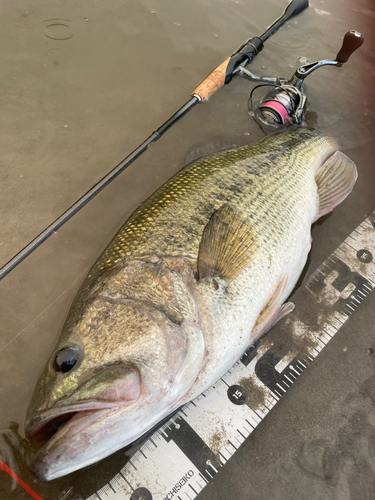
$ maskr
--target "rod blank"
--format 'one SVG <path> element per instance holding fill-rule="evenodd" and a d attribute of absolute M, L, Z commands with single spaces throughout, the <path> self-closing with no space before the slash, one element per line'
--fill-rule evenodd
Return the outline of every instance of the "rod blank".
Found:
<path fill-rule="evenodd" d="M 193 107 L 199 102 L 199 98 L 194 96 L 183 106 L 168 120 L 154 132 L 139 146 L 118 165 L 105 176 L 77 201 L 52 223 L 17 254 L 0 269 L 0 280 L 4 278 L 9 273 L 29 255 L 71 218 L 110 183 L 128 167 L 165 133 L 168 129 L 188 112 Z"/>
<path fill-rule="evenodd" d="M 285 9 L 284 14 L 271 25 L 261 37 L 256 37 L 248 41 L 234 54 L 228 58 L 209 74 L 193 92 L 191 99 L 119 164 L 105 176 L 42 232 L 2 267 L 0 269 L 0 281 L 47 239 L 69 220 L 140 156 L 172 126 L 198 103 L 206 100 L 225 84 L 230 82 L 234 70 L 240 64 L 248 64 L 262 50 L 264 42 L 271 36 L 288 20 L 302 12 L 309 5 L 307 0 L 292 0 Z"/>

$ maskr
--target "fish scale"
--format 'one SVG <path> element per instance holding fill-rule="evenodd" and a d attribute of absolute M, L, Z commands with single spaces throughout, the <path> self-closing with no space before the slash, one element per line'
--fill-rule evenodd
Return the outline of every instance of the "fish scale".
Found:
<path fill-rule="evenodd" d="M 256 346 L 248 350 L 242 357 L 218 382 L 182 409 L 149 437 L 124 466 L 118 462 L 118 473 L 105 485 L 98 484 L 97 491 L 89 493 L 88 500 L 193 500 L 211 482 L 243 443 L 262 422 L 277 403 L 329 342 L 352 317 L 363 302 L 373 299 L 375 283 L 375 212 L 363 221 L 346 239 L 308 278 L 305 285 L 296 293 L 295 300 L 299 313 L 297 317 L 277 326 Z M 323 323 L 315 329 L 306 328 L 308 335 L 294 351 L 288 344 L 284 351 L 273 357 L 266 355 L 274 350 L 279 336 L 284 340 L 285 331 L 300 332 L 301 322 L 309 325 L 311 310 L 316 318 L 323 309 L 324 313 Z M 252 400 L 246 383 L 250 379 L 263 390 L 263 396 L 257 401 Z M 339 278 L 347 284 L 342 288 L 339 283 Z"/>
<path fill-rule="evenodd" d="M 309 130 L 299 129 L 287 134 L 270 137 L 258 144 L 221 152 L 194 162 L 185 168 L 141 206 L 117 234 L 84 282 L 73 304 L 61 333 L 59 344 L 42 374 L 27 416 L 27 434 L 36 439 L 50 438 L 36 455 L 32 466 L 39 478 L 52 479 L 99 460 L 136 439 L 176 409 L 205 391 L 231 367 L 249 345 L 295 307 L 290 303 L 282 305 L 294 287 L 305 264 L 310 247 L 311 224 L 318 213 L 320 196 L 324 196 L 326 211 L 331 210 L 348 195 L 356 179 L 356 166 L 342 153 L 334 153 L 330 141 Z M 64 414 L 72 415 L 56 432 L 56 421 Z M 327 180 L 333 177 L 335 181 L 333 193 Z M 63 366 L 58 360 L 69 358 Z"/>
<path fill-rule="evenodd" d="M 248 211 L 255 224 L 262 220 L 264 200 L 268 200 L 267 209 L 272 210 L 275 195 L 281 196 L 286 193 L 279 201 L 283 209 L 289 207 L 288 198 L 299 193 L 295 186 L 300 185 L 304 171 L 298 176 L 298 169 L 290 170 L 282 155 L 288 150 L 290 164 L 302 164 L 301 159 L 309 156 L 311 145 L 307 146 L 303 144 L 303 138 L 311 140 L 311 133 L 304 132 L 296 134 L 300 141 L 295 153 L 292 148 L 296 146 L 296 138 L 291 135 L 290 144 L 286 143 L 282 136 L 278 139 L 272 138 L 255 145 L 247 146 L 235 150 L 212 155 L 187 166 L 171 181 L 164 186 L 154 195 L 125 223 L 94 267 L 92 273 L 111 269 L 132 256 L 150 252 L 150 246 L 162 253 L 170 255 L 175 253 L 176 236 L 180 225 L 189 234 L 191 227 L 192 206 L 196 212 L 197 202 L 204 193 L 212 202 L 206 205 L 198 204 L 200 211 L 198 219 L 193 226 L 195 236 L 190 247 L 186 244 L 180 248 L 188 255 L 196 257 L 198 252 L 199 238 L 215 206 L 228 200 L 232 203 L 238 201 L 241 208 Z M 254 167 L 249 171 L 243 172 L 243 166 L 247 167 L 252 159 L 260 154 L 258 171 L 254 173 Z M 167 249 L 160 238 L 158 222 L 158 217 L 162 217 L 163 236 L 169 243 Z M 270 148 L 270 141 L 273 149 L 282 148 L 279 155 L 272 151 L 267 153 Z M 282 233 L 285 229 L 284 225 L 272 228 Z M 290 188 L 284 191 L 279 188 L 289 184 Z M 316 136 L 317 146 L 324 140 Z M 234 193 L 232 186 L 240 193 Z M 277 217 L 277 209 L 272 214 Z M 146 251 L 141 248 L 147 246 Z"/>

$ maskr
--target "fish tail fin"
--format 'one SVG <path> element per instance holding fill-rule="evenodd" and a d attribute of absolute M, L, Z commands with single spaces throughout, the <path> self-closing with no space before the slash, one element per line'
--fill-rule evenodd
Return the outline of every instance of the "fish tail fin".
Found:
<path fill-rule="evenodd" d="M 317 212 L 314 221 L 318 220 L 322 216 L 330 212 L 350 194 L 357 179 L 357 171 L 356 166 L 346 155 L 337 150 L 331 157 L 326 160 L 319 170 L 315 178 L 318 189 L 318 203 Z"/>

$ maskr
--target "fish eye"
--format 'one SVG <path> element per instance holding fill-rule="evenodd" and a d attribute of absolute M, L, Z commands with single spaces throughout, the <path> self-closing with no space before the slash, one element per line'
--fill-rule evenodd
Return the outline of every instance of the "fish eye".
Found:
<path fill-rule="evenodd" d="M 79 348 L 76 346 L 68 346 L 58 351 L 55 357 L 53 366 L 55 371 L 65 373 L 69 372 L 76 364 L 79 358 Z"/>

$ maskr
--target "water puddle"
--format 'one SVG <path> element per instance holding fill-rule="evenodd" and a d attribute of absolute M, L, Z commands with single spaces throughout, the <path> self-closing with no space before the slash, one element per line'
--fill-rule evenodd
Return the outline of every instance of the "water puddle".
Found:
<path fill-rule="evenodd" d="M 79 3 L 68 0 L 62 4 L 45 0 L 39 0 L 32 5 L 25 0 L 14 0 L 3 5 L 0 23 L 4 58 L 0 71 L 2 84 L 0 137 L 1 179 L 0 207 L 2 224 L 0 230 L 0 261 L 2 265 L 140 143 L 188 99 L 191 91 L 214 68 L 249 37 L 260 34 L 282 11 L 287 2 L 271 0 L 260 2 L 197 0 L 186 2 L 150 0 Z M 112 184 L 0 284 L 0 430 L 0 497 L 9 500 L 35 498 L 67 500 L 85 499 L 115 475 L 137 447 L 121 450 L 101 463 L 49 483 L 37 480 L 27 465 L 36 448 L 24 439 L 23 418 L 39 373 L 54 346 L 69 305 L 85 275 L 117 230 L 138 205 L 183 166 L 186 153 L 192 145 L 209 143 L 212 138 L 225 137 L 234 144 L 255 143 L 263 137 L 263 133 L 247 113 L 247 99 L 253 86 L 244 80 L 236 79 L 207 103 L 198 106 Z M 314 226 L 311 270 L 328 255 L 373 208 L 375 101 L 375 60 L 372 1 L 364 0 L 354 10 L 350 0 L 312 0 L 310 9 L 288 24 L 267 42 L 264 50 L 250 67 L 255 74 L 290 77 L 299 64 L 324 58 L 334 58 L 347 31 L 354 28 L 365 35 L 365 43 L 341 69 L 325 68 L 310 77 L 306 86 L 310 103 L 308 124 L 338 139 L 343 150 L 357 162 L 360 178 L 352 198 L 323 224 Z"/>

